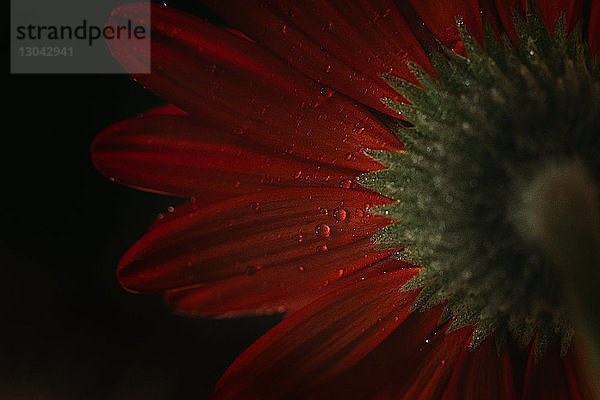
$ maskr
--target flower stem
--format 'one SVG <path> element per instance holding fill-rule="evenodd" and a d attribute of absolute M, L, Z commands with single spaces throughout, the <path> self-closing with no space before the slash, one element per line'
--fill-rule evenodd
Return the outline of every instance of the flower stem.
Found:
<path fill-rule="evenodd" d="M 600 194 L 597 183 L 579 162 L 569 162 L 548 168 L 533 181 L 527 194 L 528 200 L 526 208 L 532 236 L 538 240 L 553 262 L 566 285 L 568 300 L 571 307 L 577 333 L 581 343 L 584 347 L 590 384 L 595 385 L 596 394 L 600 399 L 600 385 L 597 378 L 600 374 L 600 298 L 599 294 L 600 274 Z"/>

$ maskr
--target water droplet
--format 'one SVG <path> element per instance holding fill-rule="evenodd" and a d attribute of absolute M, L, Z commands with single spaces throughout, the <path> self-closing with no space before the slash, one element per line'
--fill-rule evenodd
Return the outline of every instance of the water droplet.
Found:
<path fill-rule="evenodd" d="M 259 212 L 261 208 L 259 202 L 255 202 L 251 204 L 252 209 L 257 212 Z"/>
<path fill-rule="evenodd" d="M 335 209 L 333 214 L 334 218 L 338 221 L 342 221 L 346 219 L 347 215 L 347 213 L 345 209 L 341 208 L 336 208 L 338 209 Z"/>
<path fill-rule="evenodd" d="M 331 98 L 333 96 L 334 92 L 334 90 L 328 87 L 322 87 L 320 91 L 320 94 L 325 97 L 327 98 Z"/>
<path fill-rule="evenodd" d="M 315 234 L 320 237 L 329 237 L 331 232 L 331 230 L 329 226 L 325 224 L 321 224 L 315 227 Z"/>
<path fill-rule="evenodd" d="M 257 265 L 259 266 L 248 266 L 246 269 L 246 271 L 247 275 L 251 276 L 255 274 L 263 268 L 261 265 Z"/>
<path fill-rule="evenodd" d="M 344 180 L 340 183 L 340 187 L 348 189 L 352 186 L 352 180 L 348 179 L 345 180 Z"/>
<path fill-rule="evenodd" d="M 353 132 L 357 134 L 361 134 L 363 133 L 365 129 L 361 124 L 360 122 L 359 122 L 355 124 L 353 128 Z"/>
<path fill-rule="evenodd" d="M 318 211 L 323 215 L 327 215 L 329 214 L 329 210 L 327 208 L 319 207 L 318 206 Z"/>
<path fill-rule="evenodd" d="M 340 278 L 344 275 L 344 269 L 340 269 L 342 268 L 338 269 L 337 273 L 337 277 Z"/>
<path fill-rule="evenodd" d="M 328 250 L 328 247 L 325 245 L 320 245 L 322 246 L 318 246 L 317 249 L 318 252 L 324 252 Z"/>
<path fill-rule="evenodd" d="M 281 31 L 282 33 L 286 33 L 287 31 L 287 26 L 288 25 L 284 24 L 281 27 Z"/>
<path fill-rule="evenodd" d="M 301 272 L 305 271 L 305 267 L 304 266 L 300 266 L 299 265 L 298 270 Z"/>
<path fill-rule="evenodd" d="M 303 240 L 303 235 L 300 233 L 295 236 L 295 240 L 299 243 L 301 243 Z"/>
<path fill-rule="evenodd" d="M 167 209 L 167 210 L 169 213 L 173 213 L 175 210 L 176 209 L 172 206 L 169 206 Z"/>
<path fill-rule="evenodd" d="M 331 65 L 327 65 L 325 68 L 325 72 L 328 73 L 331 71 L 332 67 Z"/>

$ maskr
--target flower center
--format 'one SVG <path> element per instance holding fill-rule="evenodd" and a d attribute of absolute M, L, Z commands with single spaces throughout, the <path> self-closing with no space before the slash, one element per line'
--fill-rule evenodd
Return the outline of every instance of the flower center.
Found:
<path fill-rule="evenodd" d="M 402 249 L 397 256 L 424 267 L 423 271 L 404 286 L 405 290 L 423 288 L 412 310 L 426 309 L 443 302 L 447 305 L 442 319 L 453 318 L 450 330 L 473 324 L 477 325 L 470 345 L 476 346 L 495 330 L 498 342 L 511 337 L 526 345 L 534 338 L 538 355 L 558 334 L 562 339 L 563 352 L 567 350 L 572 336 L 571 320 L 568 316 L 564 275 L 582 273 L 570 267 L 573 252 L 579 251 L 567 229 L 573 229 L 573 222 L 586 220 L 583 210 L 600 210 L 597 197 L 600 177 L 600 65 L 594 63 L 578 31 L 567 36 L 563 17 L 557 23 L 554 35 L 550 35 L 538 13 L 534 10 L 525 21 L 516 18 L 518 44 L 497 40 L 491 28 L 486 24 L 485 47 L 476 42 L 459 20 L 458 26 L 468 57 L 462 57 L 446 49 L 430 51 L 430 57 L 439 79 L 432 78 L 415 65 L 410 65 L 420 83 L 418 87 L 392 76 L 384 76 L 388 83 L 411 102 L 406 104 L 384 99 L 385 103 L 406 118 L 410 123 L 389 122 L 389 126 L 407 146 L 407 152 L 398 154 L 367 150 L 367 154 L 389 168 L 359 176 L 360 184 L 399 201 L 374 211 L 398 219 L 374 236 L 373 240 L 383 246 Z M 593 234 L 598 227 L 592 222 L 585 236 L 591 249 L 599 247 Z"/>

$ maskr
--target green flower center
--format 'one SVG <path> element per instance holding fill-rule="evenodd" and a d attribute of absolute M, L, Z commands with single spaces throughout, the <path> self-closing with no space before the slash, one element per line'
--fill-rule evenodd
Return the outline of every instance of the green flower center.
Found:
<path fill-rule="evenodd" d="M 546 225 L 552 214 L 537 211 L 554 202 L 552 196 L 569 191 L 570 187 L 553 178 L 559 170 L 567 177 L 579 178 L 594 190 L 600 180 L 600 68 L 595 65 L 578 29 L 567 36 L 563 17 L 558 21 L 554 35 L 550 35 L 538 12 L 533 11 L 526 21 L 515 18 L 519 41 L 515 47 L 507 38 L 499 42 L 488 24 L 483 48 L 468 32 L 459 19 L 458 26 L 468 57 L 464 58 L 448 50 L 430 50 L 430 57 L 439 79 L 432 78 L 415 65 L 411 67 L 422 87 L 418 87 L 392 76 L 384 76 L 387 82 L 410 101 L 410 105 L 384 99 L 385 103 L 412 123 L 389 122 L 389 126 L 407 146 L 405 154 L 368 150 L 367 154 L 385 165 L 387 169 L 361 175 L 360 184 L 399 201 L 374 211 L 397 219 L 372 239 L 381 246 L 404 249 L 397 255 L 425 269 L 404 286 L 405 290 L 423 288 L 412 309 L 420 311 L 441 303 L 448 303 L 442 319 L 453 319 L 450 330 L 476 323 L 471 346 L 476 346 L 493 331 L 499 343 L 510 337 L 526 345 L 535 337 L 536 351 L 540 354 L 556 335 L 562 337 L 562 350 L 567 351 L 573 331 L 566 307 L 565 285 L 547 241 L 555 232 Z M 570 215 L 561 215 L 563 222 Z"/>

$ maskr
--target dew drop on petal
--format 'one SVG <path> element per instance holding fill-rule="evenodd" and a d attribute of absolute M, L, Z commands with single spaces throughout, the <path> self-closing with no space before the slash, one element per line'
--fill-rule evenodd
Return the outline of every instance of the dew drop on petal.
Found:
<path fill-rule="evenodd" d="M 336 208 L 333 213 L 334 218 L 338 221 L 342 221 L 346 219 L 347 215 L 347 213 L 345 209 L 341 208 Z"/>
<path fill-rule="evenodd" d="M 328 250 L 328 247 L 325 245 L 320 245 L 322 246 L 318 246 L 317 249 L 318 252 L 324 252 Z"/>
<path fill-rule="evenodd" d="M 353 128 L 354 133 L 358 134 L 362 134 L 365 130 L 365 129 L 361 124 L 360 122 L 359 122 L 355 124 Z"/>
<path fill-rule="evenodd" d="M 246 269 L 246 274 L 250 276 L 254 275 L 263 268 L 261 267 L 263 266 L 259 265 L 257 266 L 248 266 Z"/>
<path fill-rule="evenodd" d="M 315 227 L 315 234 L 320 237 L 329 237 L 331 232 L 331 230 L 329 226 L 325 224 L 321 224 Z"/>
<path fill-rule="evenodd" d="M 322 87 L 320 91 L 320 93 L 323 97 L 330 98 L 333 96 L 334 92 L 334 90 L 328 87 Z"/>
<path fill-rule="evenodd" d="M 300 233 L 295 236 L 295 239 L 297 243 L 301 243 L 303 240 L 303 235 Z"/>
<path fill-rule="evenodd" d="M 343 180 L 340 184 L 340 187 L 347 189 L 351 188 L 352 184 L 352 180 L 348 179 L 345 179 L 347 180 Z"/>
<path fill-rule="evenodd" d="M 318 208 L 318 212 L 319 210 L 320 214 L 324 215 L 328 215 L 329 214 L 329 210 L 327 208 L 319 207 Z"/>

